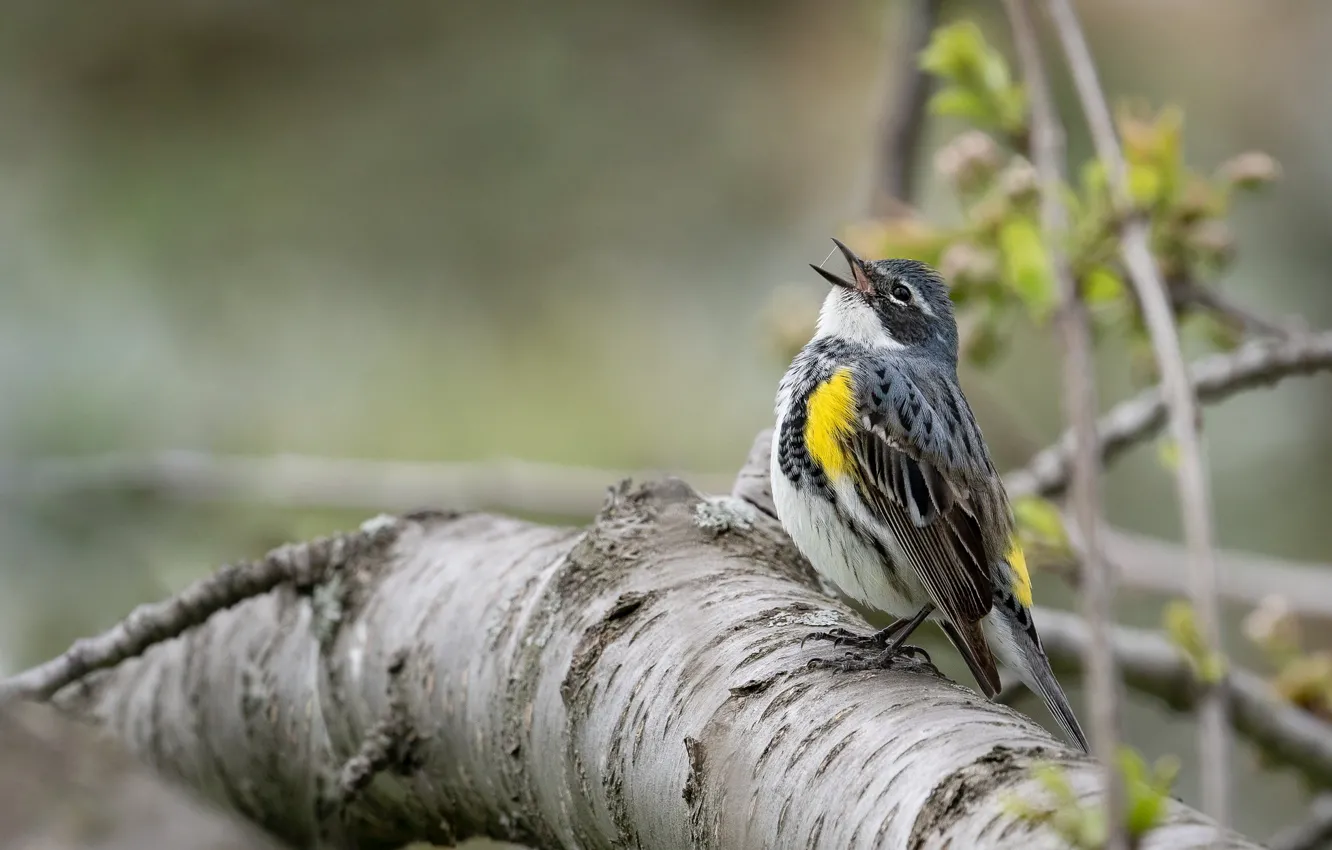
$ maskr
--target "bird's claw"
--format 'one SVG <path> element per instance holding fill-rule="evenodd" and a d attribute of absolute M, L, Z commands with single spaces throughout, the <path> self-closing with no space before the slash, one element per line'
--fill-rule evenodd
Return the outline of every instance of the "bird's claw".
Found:
<path fill-rule="evenodd" d="M 922 667 L 933 668 L 932 660 L 927 652 L 921 647 L 910 645 L 905 645 L 892 650 L 887 650 L 869 657 L 853 652 L 846 653 L 839 659 L 814 658 L 808 662 L 807 669 L 818 669 L 822 668 L 835 669 L 843 673 L 887 669 L 908 669 Z"/>
<path fill-rule="evenodd" d="M 870 635 L 858 634 L 843 628 L 833 628 L 827 630 L 811 632 L 802 638 L 801 647 L 809 640 L 831 640 L 836 648 L 843 645 L 867 649 L 882 649 L 885 645 L 881 632 Z"/>

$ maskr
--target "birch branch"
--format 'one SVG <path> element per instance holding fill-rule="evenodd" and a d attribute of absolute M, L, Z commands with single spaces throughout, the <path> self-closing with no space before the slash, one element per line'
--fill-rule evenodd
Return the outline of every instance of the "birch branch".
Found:
<path fill-rule="evenodd" d="M 1322 793 L 1315 798 L 1310 807 L 1310 814 L 1306 820 L 1282 830 L 1267 842 L 1269 850 L 1316 850 L 1321 847 L 1325 847 L 1328 841 L 1332 841 L 1332 794 Z"/>
<path fill-rule="evenodd" d="M 869 627 L 848 609 L 825 595 L 774 520 L 736 496 L 704 499 L 676 480 L 633 489 L 619 487 L 592 526 L 578 532 L 492 516 L 424 514 L 378 522 L 349 538 L 312 589 L 282 585 L 234 606 L 116 666 L 91 674 L 57 693 L 56 703 L 95 718 L 139 756 L 295 845 L 308 845 L 319 835 L 322 792 L 368 749 L 365 742 L 392 721 L 396 739 L 414 738 L 409 757 L 373 760 L 380 772 L 348 796 L 337 819 L 347 843 L 376 849 L 420 840 L 445 845 L 479 834 L 540 847 L 823 848 L 1061 847 L 1063 841 L 1043 826 L 1011 817 L 1010 794 L 1039 802 L 1042 791 L 1027 769 L 1038 762 L 1057 762 L 1081 797 L 1095 800 L 1102 788 L 1102 771 L 1029 720 L 923 668 L 845 674 L 806 665 L 833 650 L 800 642 L 812 629 Z M 1194 847 L 1215 833 L 1215 823 L 1171 800 L 1163 824 L 1147 836 L 1143 848 Z M 746 471 L 735 486 L 762 496 L 766 453 L 756 444 L 759 469 Z M 1257 846 L 1230 835 L 1234 849 Z"/>

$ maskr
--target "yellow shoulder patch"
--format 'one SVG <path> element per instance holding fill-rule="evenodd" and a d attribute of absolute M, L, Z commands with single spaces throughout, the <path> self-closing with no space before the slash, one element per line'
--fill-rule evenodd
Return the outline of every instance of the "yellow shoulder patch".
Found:
<path fill-rule="evenodd" d="M 1013 547 L 1008 554 L 1007 559 L 1013 571 L 1015 596 L 1022 605 L 1029 608 L 1033 606 L 1033 596 L 1029 573 L 1024 554 L 1019 543 L 1014 539 Z"/>
<path fill-rule="evenodd" d="M 855 391 L 851 368 L 843 367 L 832 374 L 828 380 L 815 388 L 808 399 L 805 441 L 812 458 L 830 479 L 840 478 L 850 470 L 852 461 L 845 448 L 845 442 L 855 428 L 856 416 Z"/>

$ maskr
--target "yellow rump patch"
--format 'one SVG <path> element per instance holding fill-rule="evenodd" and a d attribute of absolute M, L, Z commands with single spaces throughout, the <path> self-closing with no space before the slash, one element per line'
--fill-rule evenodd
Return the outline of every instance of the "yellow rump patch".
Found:
<path fill-rule="evenodd" d="M 852 460 L 845 448 L 846 438 L 850 436 L 855 428 L 856 412 L 854 385 L 851 370 L 845 367 L 838 370 L 825 382 L 816 387 L 809 397 L 805 430 L 805 441 L 812 458 L 830 479 L 841 478 L 851 469 Z"/>
<path fill-rule="evenodd" d="M 1024 554 L 1019 543 L 1015 540 L 1007 558 L 1014 574 L 1014 593 L 1019 602 L 1024 606 L 1030 608 L 1033 604 L 1033 596 L 1029 573 Z"/>

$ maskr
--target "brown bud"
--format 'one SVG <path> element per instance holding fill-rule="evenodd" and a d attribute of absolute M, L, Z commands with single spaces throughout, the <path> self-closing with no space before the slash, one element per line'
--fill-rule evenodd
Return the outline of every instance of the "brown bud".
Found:
<path fill-rule="evenodd" d="M 1012 201 L 1017 202 L 1033 199 L 1039 190 L 1038 176 L 1033 166 L 1027 160 L 1020 157 L 1014 157 L 998 176 L 999 190 Z"/>
<path fill-rule="evenodd" d="M 939 264 L 940 274 L 953 285 L 964 283 L 979 283 L 998 277 L 998 258 L 994 252 L 966 242 L 958 242 L 949 246 L 940 257 Z"/>
<path fill-rule="evenodd" d="M 1247 638 L 1255 644 L 1264 648 L 1293 650 L 1298 648 L 1300 642 L 1299 625 L 1286 599 L 1277 595 L 1270 595 L 1263 598 L 1258 605 L 1243 621 L 1242 628 Z"/>
<path fill-rule="evenodd" d="M 1232 230 L 1223 220 L 1209 219 L 1200 222 L 1190 229 L 1188 239 L 1190 245 L 1208 258 L 1220 262 L 1226 262 L 1233 258 L 1235 252 L 1236 240 Z"/>
<path fill-rule="evenodd" d="M 1281 168 L 1278 162 L 1268 154 L 1256 150 L 1237 155 L 1224 163 L 1218 168 L 1218 175 L 1222 180 L 1242 188 L 1257 188 L 1277 180 L 1281 177 Z"/>
<path fill-rule="evenodd" d="M 936 153 L 933 163 L 938 173 L 960 191 L 967 192 L 982 187 L 994 174 L 1000 163 L 999 147 L 990 136 L 978 130 L 971 130 L 958 136 Z"/>

